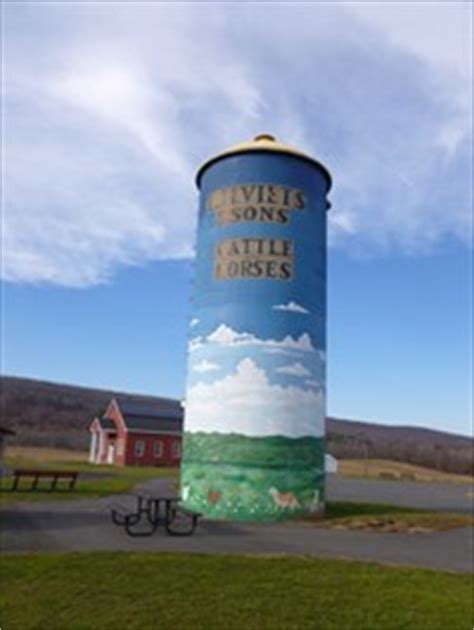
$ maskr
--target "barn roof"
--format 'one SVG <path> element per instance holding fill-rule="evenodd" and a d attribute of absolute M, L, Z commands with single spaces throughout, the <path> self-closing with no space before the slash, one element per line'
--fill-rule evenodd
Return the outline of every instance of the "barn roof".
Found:
<path fill-rule="evenodd" d="M 101 429 L 110 430 L 116 430 L 116 426 L 113 420 L 108 418 L 104 416 L 100 417 L 97 418 L 97 419 L 100 425 Z"/>
<path fill-rule="evenodd" d="M 181 419 L 183 415 L 183 409 L 181 404 L 178 400 L 166 398 L 144 397 L 137 398 L 121 396 L 117 396 L 116 399 L 123 415 L 157 417 L 162 417 L 164 416 L 172 418 Z"/>
<path fill-rule="evenodd" d="M 177 400 L 165 398 L 143 397 L 135 397 L 117 396 L 115 399 L 119 407 L 128 430 L 155 431 L 171 431 L 181 432 L 183 419 L 183 408 L 180 402 Z"/>

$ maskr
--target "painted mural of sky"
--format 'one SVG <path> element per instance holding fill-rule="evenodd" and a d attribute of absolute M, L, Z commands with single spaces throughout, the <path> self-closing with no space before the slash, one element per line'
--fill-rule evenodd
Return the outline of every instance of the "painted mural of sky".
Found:
<path fill-rule="evenodd" d="M 228 145 L 267 131 L 319 158 L 330 170 L 336 183 L 330 197 L 329 412 L 353 417 L 421 424 L 468 432 L 470 419 L 469 344 L 471 213 L 471 2 L 375 3 L 205 4 L 129 3 L 14 3 L 3 4 L 4 201 L 2 263 L 5 350 L 3 372 L 179 396 L 183 394 L 187 306 L 195 234 L 197 197 L 192 181 L 197 164 Z M 362 399 L 360 380 L 377 383 L 376 391 Z M 308 369 L 303 359 L 295 356 L 280 367 Z M 107 374 L 100 368 L 105 350 L 112 359 Z M 407 362 L 407 340 L 418 349 Z M 395 391 L 384 385 L 397 379 L 403 384 Z M 201 358 L 202 377 L 212 373 Z M 240 370 L 255 369 L 247 361 Z M 134 361 L 122 362 L 124 353 Z"/>
<path fill-rule="evenodd" d="M 191 338 L 189 345 L 189 386 L 186 407 L 187 429 L 191 431 L 222 431 L 224 417 L 229 431 L 247 435 L 286 435 L 292 437 L 321 436 L 324 431 L 322 418 L 325 412 L 325 352 L 314 347 L 310 334 L 304 331 L 300 336 L 288 334 L 281 338 L 261 337 L 249 332 L 237 332 L 225 324 L 221 324 L 208 334 Z M 267 319 L 267 333 L 271 332 L 271 320 Z M 199 322 L 191 328 L 197 328 Z"/>

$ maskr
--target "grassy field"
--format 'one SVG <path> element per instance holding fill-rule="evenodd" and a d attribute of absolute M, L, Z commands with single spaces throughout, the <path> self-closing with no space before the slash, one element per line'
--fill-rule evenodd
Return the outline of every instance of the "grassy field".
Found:
<path fill-rule="evenodd" d="M 6 452 L 6 457 L 11 460 L 24 460 L 42 462 L 55 461 L 88 462 L 88 452 L 84 451 L 75 451 L 64 449 L 51 448 L 7 445 Z"/>
<path fill-rule="evenodd" d="M 26 491 L 11 493 L 7 491 L 12 482 L 10 477 L 6 476 L 2 480 L 0 496 L 0 506 L 22 501 L 72 500 L 98 498 L 114 494 L 129 492 L 140 482 L 159 477 L 177 477 L 178 473 L 177 469 L 129 466 L 119 467 L 89 464 L 84 456 L 79 458 L 77 453 L 69 451 L 59 451 L 55 449 L 40 449 L 17 447 L 16 449 L 10 448 L 4 461 L 5 465 L 8 469 L 19 468 L 29 468 L 65 470 L 78 470 L 84 476 L 79 475 L 74 491 L 70 492 L 62 490 L 51 492 Z M 50 481 L 40 481 L 39 487 L 48 487 Z M 27 479 L 21 482 L 21 486 L 26 487 L 32 482 Z"/>
<path fill-rule="evenodd" d="M 140 630 L 188 628 L 192 630 L 273 629 L 360 630 L 425 630 L 468 629 L 474 626 L 471 577 L 427 570 L 386 567 L 366 563 L 286 557 L 214 556 L 179 554 L 98 553 L 92 554 L 18 555 L 3 558 L 0 567 L 2 588 L 0 594 L 1 626 L 3 630 L 78 630 Z"/>
<path fill-rule="evenodd" d="M 474 526 L 474 518 L 469 515 L 430 511 L 385 504 L 348 502 L 327 502 L 325 519 L 313 519 L 309 516 L 303 518 L 303 522 L 317 527 L 341 529 L 352 529 L 399 533 L 428 533 L 434 531 L 443 531 L 460 527 Z"/>
<path fill-rule="evenodd" d="M 370 459 L 366 460 L 358 459 L 345 459 L 339 461 L 339 465 L 338 474 L 350 477 L 361 477 L 416 481 L 452 483 L 472 484 L 474 480 L 472 476 L 449 473 L 400 462 L 388 460 Z"/>

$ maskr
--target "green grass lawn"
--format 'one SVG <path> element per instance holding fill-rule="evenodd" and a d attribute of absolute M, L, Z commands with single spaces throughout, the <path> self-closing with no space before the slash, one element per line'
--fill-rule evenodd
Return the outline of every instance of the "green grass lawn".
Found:
<path fill-rule="evenodd" d="M 1 630 L 101 630 L 204 629 L 257 629 L 380 630 L 465 630 L 474 626 L 471 576 L 426 570 L 386 567 L 368 563 L 283 557 L 213 556 L 182 554 L 118 553 L 18 555 L 4 557 L 0 565 L 1 589 L 0 594 Z"/>
<path fill-rule="evenodd" d="M 16 458 L 12 459 L 6 458 L 5 466 L 10 469 L 18 468 L 64 470 L 77 470 L 83 473 L 93 473 L 101 476 L 97 478 L 89 479 L 84 474 L 82 478 L 80 473 L 74 490 L 70 492 L 65 490 L 53 491 L 25 491 L 10 493 L 8 489 L 12 483 L 12 479 L 6 476 L 2 481 L 2 492 L 0 492 L 0 505 L 6 505 L 22 501 L 36 501 L 67 500 L 97 498 L 114 494 L 129 492 L 140 482 L 159 477 L 178 477 L 178 469 L 133 466 L 117 467 L 106 465 L 100 466 L 83 462 L 59 461 L 49 461 L 44 463 Z M 47 488 L 50 483 L 47 479 L 39 482 L 39 487 Z M 28 487 L 31 483 L 30 479 L 20 481 L 21 487 Z"/>

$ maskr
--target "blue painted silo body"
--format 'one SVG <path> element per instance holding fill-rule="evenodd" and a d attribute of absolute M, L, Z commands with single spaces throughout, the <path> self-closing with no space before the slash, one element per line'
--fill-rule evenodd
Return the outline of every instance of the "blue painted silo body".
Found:
<path fill-rule="evenodd" d="M 200 198 L 195 279 L 190 334 L 181 482 L 181 492 L 186 505 L 211 517 L 241 520 L 277 520 L 292 517 L 304 511 L 321 511 L 324 503 L 325 339 L 326 306 L 326 230 L 327 194 L 331 184 L 329 173 L 319 162 L 267 136 L 258 136 L 254 141 L 234 147 L 203 164 L 197 175 Z"/>

